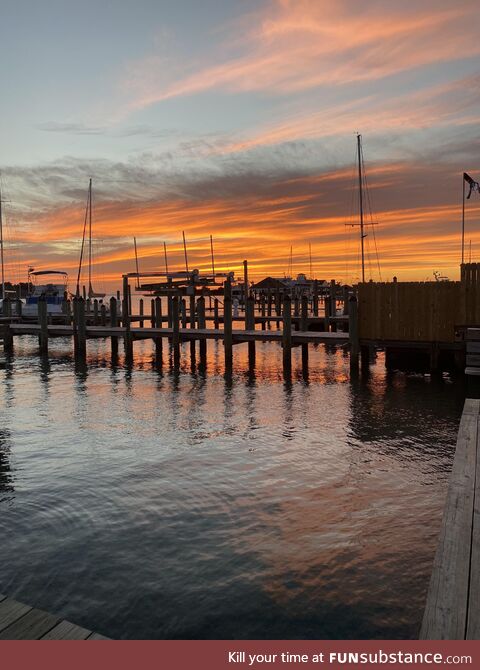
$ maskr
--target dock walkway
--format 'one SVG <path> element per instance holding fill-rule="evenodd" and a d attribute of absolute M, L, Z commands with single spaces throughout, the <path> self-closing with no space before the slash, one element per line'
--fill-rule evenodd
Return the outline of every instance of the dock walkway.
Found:
<path fill-rule="evenodd" d="M 452 471 L 450 479 L 439 542 L 434 562 L 420 637 L 422 639 L 443 639 L 450 640 L 463 639 L 480 640 L 480 457 L 479 453 L 480 433 L 480 400 L 466 399 L 461 420 Z"/>
<path fill-rule="evenodd" d="M 32 607 L 0 594 L 0 640 L 107 640 L 108 638 L 53 615 L 45 611 Z"/>

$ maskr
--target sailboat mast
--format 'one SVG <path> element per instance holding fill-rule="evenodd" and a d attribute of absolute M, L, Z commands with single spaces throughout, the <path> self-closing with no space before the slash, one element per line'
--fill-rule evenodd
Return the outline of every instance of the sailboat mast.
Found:
<path fill-rule="evenodd" d="M 361 249 L 362 282 L 365 282 L 365 266 L 364 243 L 364 224 L 363 201 L 363 187 L 362 172 L 361 135 L 357 133 L 358 170 L 359 190 L 360 227 Z"/>
<path fill-rule="evenodd" d="M 166 244 L 167 243 L 163 242 L 164 250 L 165 267 L 165 271 L 168 276 L 168 266 L 167 251 Z"/>
<path fill-rule="evenodd" d="M 4 250 L 3 229 L 2 206 L 2 201 L 1 184 L 0 187 L 0 255 L 1 271 L 2 293 L 2 301 L 5 297 L 5 282 L 4 261 Z"/>
<path fill-rule="evenodd" d="M 92 290 L 91 274 L 92 272 L 92 180 L 90 177 L 89 184 L 89 198 L 88 196 L 89 204 L 89 264 L 88 266 L 89 294 Z"/>

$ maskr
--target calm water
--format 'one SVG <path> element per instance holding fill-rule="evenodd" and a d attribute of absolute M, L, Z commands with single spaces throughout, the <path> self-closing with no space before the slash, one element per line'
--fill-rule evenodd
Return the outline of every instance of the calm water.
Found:
<path fill-rule="evenodd" d="M 0 371 L 0 591 L 116 638 L 401 638 L 417 636 L 436 543 L 463 398 L 459 386 L 419 376 L 387 375 L 380 356 L 368 379 L 349 381 L 348 358 L 341 349 L 311 348 L 309 378 L 302 378 L 298 349 L 294 350 L 292 382 L 283 381 L 280 348 L 275 344 L 258 344 L 256 374 L 248 374 L 245 345 L 235 346 L 234 379 L 224 379 L 222 344 L 210 343 L 207 375 L 190 368 L 189 345 L 185 345 L 181 373 L 155 368 L 151 342 L 135 343 L 135 365 L 127 369 L 122 358 L 112 365 L 108 342 L 89 342 L 87 368 L 72 361 L 70 341 L 53 341 L 48 362 L 37 357 L 35 338 L 17 338 L 15 354 L 7 370 Z"/>

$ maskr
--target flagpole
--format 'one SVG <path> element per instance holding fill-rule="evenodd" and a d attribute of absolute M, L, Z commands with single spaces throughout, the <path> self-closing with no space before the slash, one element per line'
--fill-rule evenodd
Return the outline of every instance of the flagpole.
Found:
<path fill-rule="evenodd" d="M 462 238 L 461 261 L 462 266 L 464 263 L 464 249 L 465 227 L 465 178 L 462 174 L 462 187 L 463 191 L 462 208 Z"/>

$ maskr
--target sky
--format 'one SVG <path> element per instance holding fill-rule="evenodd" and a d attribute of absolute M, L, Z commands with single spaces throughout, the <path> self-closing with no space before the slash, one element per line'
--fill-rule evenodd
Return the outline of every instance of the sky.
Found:
<path fill-rule="evenodd" d="M 187 238 L 189 267 L 210 270 L 210 234 L 214 242 L 216 269 L 239 271 L 247 258 L 252 279 L 310 271 L 315 277 L 356 283 L 360 275 L 358 217 L 358 184 L 356 180 L 356 134 L 361 133 L 367 185 L 366 276 L 375 280 L 431 280 L 435 271 L 456 280 L 459 274 L 463 171 L 480 181 L 480 11 L 475 1 L 389 0 L 135 0 L 2 0 L 0 31 L 0 167 L 6 244 L 7 280 L 25 280 L 27 268 L 67 270 L 74 280 L 79 257 L 89 177 L 93 179 L 94 275 L 99 286 L 119 286 L 121 273 L 134 270 L 133 236 L 137 239 L 140 271 L 163 271 L 163 242 L 167 244 L 169 269 L 183 269 L 182 230 Z M 466 207 L 467 258 L 480 262 L 480 197 L 474 192 Z"/>

